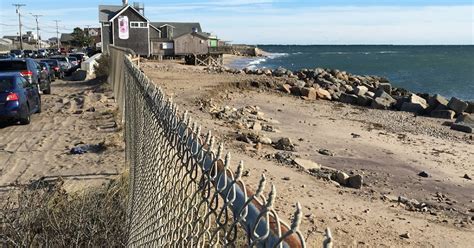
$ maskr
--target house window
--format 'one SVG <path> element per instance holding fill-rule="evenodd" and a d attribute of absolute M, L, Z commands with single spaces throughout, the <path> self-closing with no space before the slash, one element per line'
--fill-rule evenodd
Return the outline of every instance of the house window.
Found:
<path fill-rule="evenodd" d="M 148 23 L 146 22 L 139 22 L 134 21 L 130 22 L 130 27 L 133 28 L 148 28 Z"/>
<path fill-rule="evenodd" d="M 162 43 L 162 48 L 163 50 L 172 49 L 174 48 L 174 44 L 171 42 L 165 42 L 167 43 Z"/>

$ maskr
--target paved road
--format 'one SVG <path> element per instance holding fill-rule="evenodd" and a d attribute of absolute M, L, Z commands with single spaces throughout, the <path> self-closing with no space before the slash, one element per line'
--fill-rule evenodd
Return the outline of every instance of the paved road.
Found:
<path fill-rule="evenodd" d="M 32 115 L 32 122 L 28 125 L 0 125 L 0 191 L 10 189 L 12 184 L 18 183 L 22 184 L 44 177 L 63 176 L 69 186 L 74 187 L 81 185 L 87 185 L 102 178 L 106 178 L 121 171 L 123 164 L 123 150 L 117 132 L 112 132 L 112 128 L 107 129 L 106 125 L 112 127 L 114 122 L 113 111 L 115 107 L 109 91 L 102 94 L 103 90 L 99 85 L 89 82 L 57 81 L 52 84 L 52 95 L 42 95 L 43 113 Z M 81 155 L 70 155 L 69 150 L 77 144 L 98 144 L 104 141 L 107 149 L 100 153 L 88 153 Z"/>

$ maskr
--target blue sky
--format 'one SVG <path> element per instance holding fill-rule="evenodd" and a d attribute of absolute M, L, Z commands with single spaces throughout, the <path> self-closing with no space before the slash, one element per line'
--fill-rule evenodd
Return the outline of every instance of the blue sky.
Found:
<path fill-rule="evenodd" d="M 195 1 L 185 0 L 167 0 L 153 1 L 141 0 L 145 5 L 145 14 L 151 21 L 199 21 L 206 31 L 217 34 L 219 38 L 237 43 L 260 44 L 474 44 L 474 0 L 386 0 L 373 1 L 367 0 L 358 1 L 336 0 L 202 0 Z M 11 3 L 18 2 L 26 4 L 22 9 L 25 30 L 32 30 L 35 26 L 34 18 L 28 13 L 44 15 L 40 18 L 40 26 L 43 37 L 55 37 L 55 19 L 61 20 L 60 32 L 70 32 L 76 26 L 84 27 L 87 25 L 98 26 L 97 8 L 98 4 L 113 4 L 120 5 L 122 1 L 95 1 L 87 0 L 66 2 L 21 0 L 17 1 L 1 0 L 0 17 L 0 36 L 15 34 L 18 30 L 17 16 Z"/>

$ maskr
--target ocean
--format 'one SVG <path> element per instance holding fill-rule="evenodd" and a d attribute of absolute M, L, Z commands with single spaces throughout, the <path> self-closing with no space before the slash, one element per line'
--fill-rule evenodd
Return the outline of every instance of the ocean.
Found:
<path fill-rule="evenodd" d="M 240 69 L 245 67 L 258 68 L 275 68 L 282 67 L 293 70 L 319 67 L 343 70 L 353 74 L 362 75 L 374 75 L 383 76 L 389 79 L 393 86 L 404 88 L 413 92 L 420 93 L 440 94 L 446 97 L 454 96 L 466 100 L 474 100 L 474 46 L 396 46 L 380 45 L 376 46 L 362 45 L 314 45 L 308 46 L 286 45 L 262 45 L 258 47 L 271 54 L 265 58 L 244 58 L 235 61 L 229 66 Z"/>

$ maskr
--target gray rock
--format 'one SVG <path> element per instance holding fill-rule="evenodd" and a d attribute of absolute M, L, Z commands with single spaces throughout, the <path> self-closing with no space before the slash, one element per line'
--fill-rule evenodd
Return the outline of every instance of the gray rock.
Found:
<path fill-rule="evenodd" d="M 358 86 L 354 88 L 354 94 L 359 95 L 357 96 L 362 96 L 367 93 L 369 89 L 367 87 L 363 86 Z"/>
<path fill-rule="evenodd" d="M 465 102 L 455 97 L 452 97 L 447 106 L 448 106 L 449 109 L 453 110 L 458 114 L 463 113 L 468 107 L 468 103 Z"/>
<path fill-rule="evenodd" d="M 378 87 L 378 89 L 382 89 L 385 92 L 389 94 L 391 94 L 392 88 L 391 84 L 389 83 L 380 83 Z"/>
<path fill-rule="evenodd" d="M 288 138 L 281 138 L 280 141 L 279 139 L 275 145 L 275 148 L 279 150 L 290 151 L 295 151 L 295 147 L 291 140 Z"/>
<path fill-rule="evenodd" d="M 456 120 L 456 123 L 460 123 L 462 122 L 467 123 L 473 125 L 474 125 L 474 115 L 464 113 L 464 114 L 459 115 Z"/>
<path fill-rule="evenodd" d="M 321 169 L 321 165 L 309 160 L 302 159 L 298 158 L 294 159 L 294 161 L 295 164 L 300 166 L 304 169 L 309 171 L 312 170 L 312 171 Z"/>
<path fill-rule="evenodd" d="M 349 177 L 350 176 L 345 173 L 341 171 L 337 171 L 333 176 L 335 181 L 342 185 L 346 185 L 348 181 Z"/>
<path fill-rule="evenodd" d="M 330 151 L 327 149 L 319 149 L 318 153 L 322 155 L 329 156 L 334 156 L 334 154 Z"/>
<path fill-rule="evenodd" d="M 451 129 L 458 131 L 464 132 L 467 133 L 473 133 L 474 125 L 472 125 L 465 123 L 461 122 L 459 123 L 454 123 L 451 125 Z"/>
<path fill-rule="evenodd" d="M 357 104 L 358 100 L 358 96 L 352 94 L 342 93 L 340 97 L 339 96 L 339 101 L 344 103 L 353 104 Z"/>
<path fill-rule="evenodd" d="M 292 86 L 290 90 L 292 95 L 297 96 L 301 96 L 301 89 L 303 89 L 297 86 Z"/>
<path fill-rule="evenodd" d="M 418 103 L 404 102 L 402 105 L 400 110 L 402 111 L 409 112 L 413 113 L 420 114 L 420 115 L 424 113 L 426 108 L 426 105 L 425 105 Z"/>
<path fill-rule="evenodd" d="M 448 100 L 444 97 L 438 94 L 436 94 L 431 97 L 430 98 L 428 102 L 429 106 L 434 109 L 435 107 L 436 109 L 439 105 L 446 106 L 448 105 Z"/>
<path fill-rule="evenodd" d="M 297 80 L 294 84 L 294 86 L 301 88 L 305 87 L 306 83 L 306 82 L 299 80 Z"/>
<path fill-rule="evenodd" d="M 372 100 L 371 105 L 372 108 L 379 109 L 389 109 L 394 105 L 396 101 L 392 98 L 392 100 L 386 98 L 380 97 L 376 97 L 376 98 Z"/>
<path fill-rule="evenodd" d="M 378 89 L 375 93 L 374 98 L 380 98 L 378 97 L 384 98 L 392 102 L 396 100 L 391 96 L 391 95 L 387 93 L 382 89 Z"/>
<path fill-rule="evenodd" d="M 359 95 L 358 98 L 357 105 L 362 106 L 370 106 L 372 101 L 372 98 L 368 97 L 369 96 Z"/>
<path fill-rule="evenodd" d="M 280 67 L 279 68 L 273 71 L 273 76 L 280 77 L 281 77 L 287 74 L 287 69 Z"/>
<path fill-rule="evenodd" d="M 258 142 L 262 144 L 269 145 L 271 145 L 272 144 L 272 140 L 269 138 L 265 136 L 259 136 L 258 138 Z"/>
<path fill-rule="evenodd" d="M 431 112 L 431 117 L 435 118 L 446 119 L 453 119 L 455 115 L 455 112 L 451 110 L 435 110 Z"/>
<path fill-rule="evenodd" d="M 412 94 L 409 98 L 409 102 L 412 103 L 420 105 L 425 109 L 426 109 L 428 105 L 426 100 L 423 98 L 415 94 Z"/>
<path fill-rule="evenodd" d="M 366 92 L 365 96 L 367 96 L 373 99 L 375 97 L 375 93 L 371 91 L 367 91 L 369 92 Z"/>
<path fill-rule="evenodd" d="M 474 114 L 474 101 L 470 101 L 466 103 L 468 103 L 468 106 L 466 110 L 464 111 L 471 114 Z"/>
<path fill-rule="evenodd" d="M 360 189 L 362 187 L 363 181 L 363 176 L 361 175 L 355 175 L 350 177 L 349 177 L 347 181 L 347 186 L 352 187 L 350 188 Z"/>

